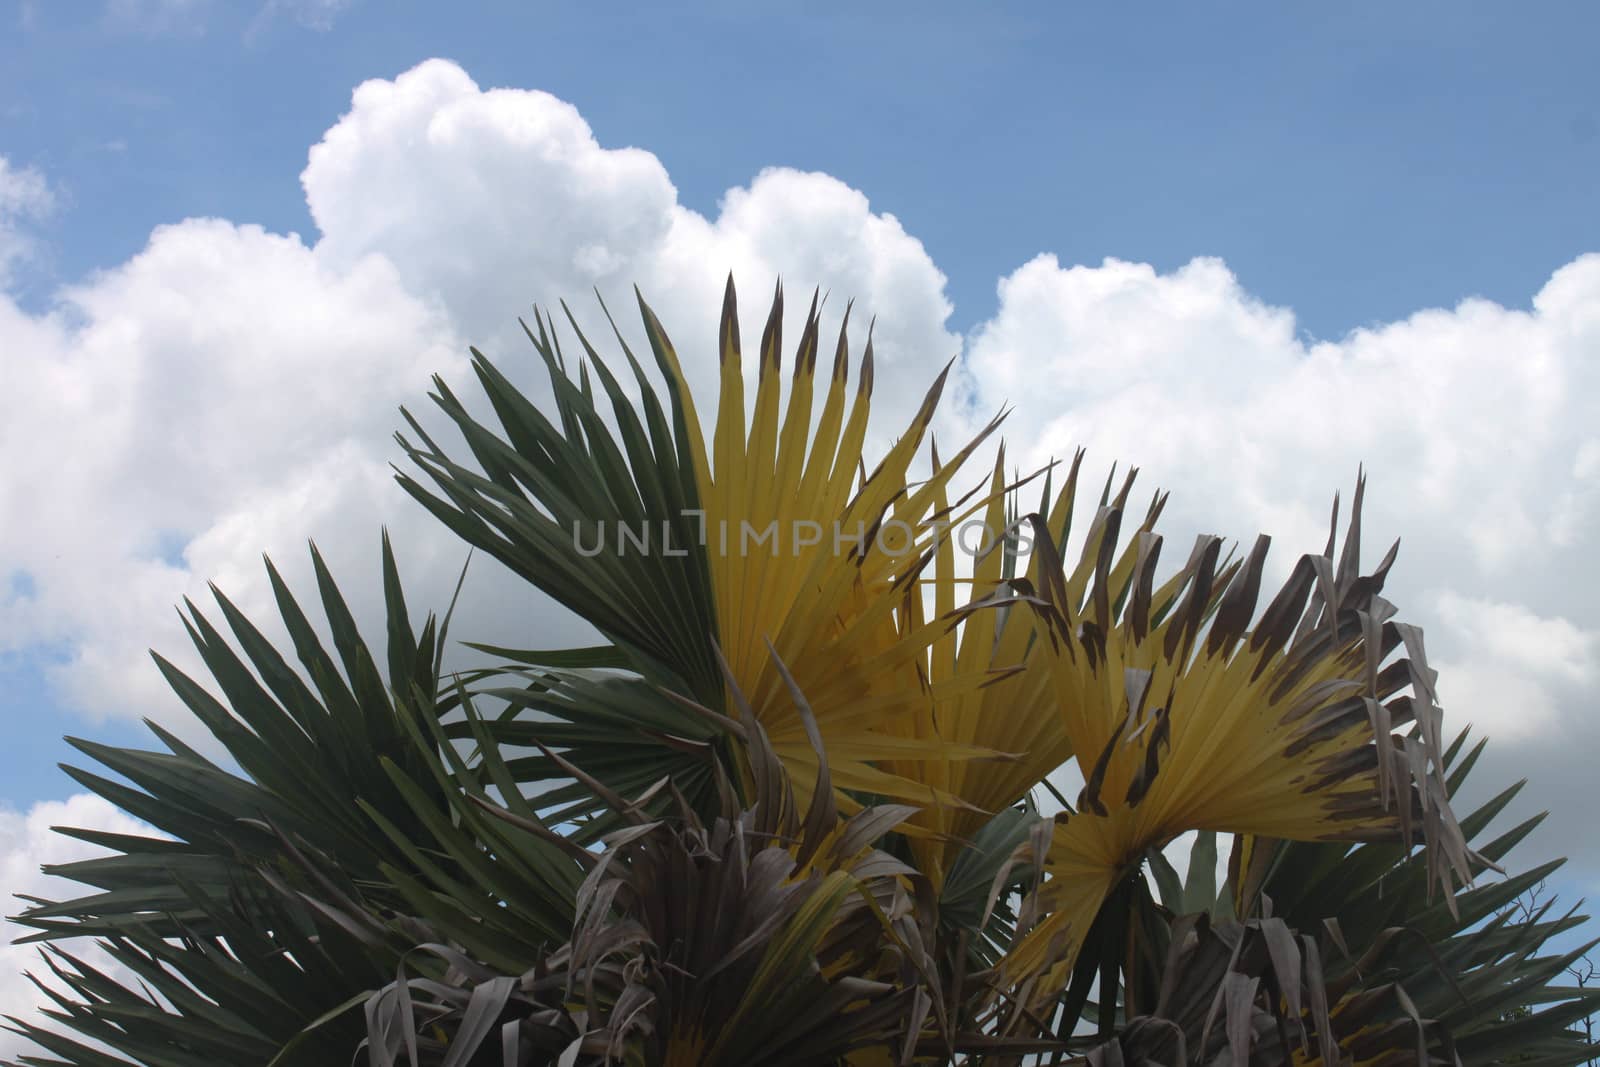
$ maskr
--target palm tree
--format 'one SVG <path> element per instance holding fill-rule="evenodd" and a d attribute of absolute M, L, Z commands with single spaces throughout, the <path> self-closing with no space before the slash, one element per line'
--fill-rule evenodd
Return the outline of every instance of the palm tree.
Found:
<path fill-rule="evenodd" d="M 1240 558 L 1202 537 L 1181 567 L 1160 575 L 1159 492 L 1124 536 L 1134 477 L 1108 482 L 1075 540 L 1082 454 L 1025 516 L 1029 478 L 1006 479 L 1001 456 L 964 496 L 962 474 L 1001 419 L 914 477 L 945 377 L 874 467 L 865 462 L 874 368 L 870 336 L 852 382 L 847 311 L 816 409 L 822 323 L 814 297 L 784 386 L 781 287 L 757 350 L 751 415 L 732 279 L 721 312 L 718 412 L 703 421 L 667 334 L 641 298 L 650 369 L 617 334 L 626 383 L 566 315 L 580 354 L 571 360 L 549 315 L 524 328 L 550 377 L 553 403 L 541 410 L 480 352 L 472 363 L 497 425 L 483 423 L 437 378 L 433 398 L 467 446 L 453 457 L 407 412 L 402 486 L 458 536 L 594 626 L 596 647 L 525 651 L 479 643 L 498 666 L 446 674 L 448 615 L 413 625 L 387 537 L 381 546 L 387 615 L 382 654 L 362 638 L 331 574 L 313 557 L 331 653 L 286 584 L 270 570 L 294 662 L 216 591 L 226 635 L 191 603 L 188 627 L 219 696 L 157 657 L 176 694 L 238 763 L 235 774 L 153 725 L 164 752 L 73 743 L 119 778 L 73 768 L 76 780 L 152 825 L 147 837 L 67 830 L 111 852 L 55 871 L 86 887 L 73 901 L 32 901 L 20 919 L 45 946 L 50 1025 L 11 1020 L 41 1047 L 24 1065 L 398 1064 L 874 1064 L 1498 1062 L 1531 1049 L 1537 1063 L 1582 1063 L 1592 1048 L 1567 1028 L 1593 1010 L 1596 992 L 1554 984 L 1575 957 L 1542 949 L 1584 920 L 1506 910 L 1539 871 L 1492 877 L 1528 826 L 1474 845 L 1509 795 L 1457 822 L 1449 797 L 1482 749 L 1447 744 L 1420 636 L 1380 594 L 1395 551 L 1362 574 L 1359 482 L 1345 538 L 1303 558 L 1259 612 L 1267 539 Z M 1035 804 L 1052 771 L 1075 761 L 1086 785 L 1048 818 Z M 90 935 L 139 983 L 119 983 L 59 942 Z M 968 567 L 958 557 L 954 530 L 973 519 L 998 536 Z M 1201 843 L 1184 885 L 1161 850 L 1188 831 Z M 1219 834 L 1233 841 L 1225 884 L 1209 879 Z"/>

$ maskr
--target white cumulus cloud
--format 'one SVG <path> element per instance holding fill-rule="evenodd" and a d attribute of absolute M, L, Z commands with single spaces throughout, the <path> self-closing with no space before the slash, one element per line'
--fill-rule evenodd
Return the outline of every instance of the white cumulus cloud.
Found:
<path fill-rule="evenodd" d="M 1586 693 L 1600 674 L 1600 632 L 1584 630 L 1564 618 L 1540 617 L 1521 605 L 1465 597 L 1451 591 L 1436 596 L 1434 612 L 1442 623 L 1440 634 L 1451 658 L 1436 665 L 1441 674 L 1441 699 L 1446 699 L 1459 722 L 1470 721 L 1487 729 L 1494 736 L 1536 744 L 1542 737 L 1561 736 L 1563 707 L 1581 707 Z"/>
<path fill-rule="evenodd" d="M 31 168 L 16 166 L 0 155 L 0 285 L 6 284 L 10 279 L 14 266 L 31 254 L 33 243 L 26 230 L 28 224 L 49 214 L 55 206 L 55 196 L 41 173 Z"/>
<path fill-rule="evenodd" d="M 864 194 L 825 174 L 774 168 L 727 192 L 714 219 L 683 207 L 661 161 L 643 148 L 603 148 L 575 107 L 546 93 L 514 89 L 482 90 L 455 64 L 432 59 L 393 81 L 369 81 L 355 90 L 351 109 L 312 150 L 302 179 L 311 213 L 322 233 L 317 252 L 337 264 L 376 252 L 393 262 L 410 290 L 442 302 L 466 336 L 492 354 L 519 360 L 527 349 L 513 320 L 533 303 L 568 299 L 586 330 L 605 327 L 589 293 L 597 288 L 626 328 L 633 317 L 631 288 L 637 285 L 656 308 L 693 373 L 711 382 L 717 309 L 728 272 L 741 279 L 746 351 L 758 341 L 773 280 L 780 273 L 788 284 L 789 337 L 796 337 L 811 286 L 831 287 L 835 306 L 854 296 L 858 324 L 877 314 L 876 351 L 884 404 L 903 418 L 926 386 L 927 368 L 956 356 L 962 340 L 944 327 L 951 310 L 943 276 L 920 243 L 891 215 L 875 212 Z"/>
<path fill-rule="evenodd" d="M 12 572 L 27 574 L 30 595 L 0 599 L 0 647 L 18 648 L 64 641 L 73 651 L 56 676 L 68 699 L 97 715 L 174 717 L 174 707 L 144 655 L 150 645 L 180 653 L 187 644 L 172 609 L 183 595 L 203 596 L 207 579 L 219 578 L 249 607 L 266 610 L 259 555 L 267 549 L 300 574 L 306 536 L 326 538 L 332 559 L 349 559 L 359 539 L 368 565 L 380 521 L 412 510 L 386 488 L 395 406 L 422 393 L 430 371 L 460 369 L 460 346 L 443 311 L 407 293 L 389 262 L 375 255 L 332 268 L 296 237 L 198 218 L 156 230 L 142 254 L 63 293 L 51 312 L 35 317 L 0 299 L 0 348 L 22 355 L 9 370 L 12 387 L 1 401 L 0 451 L 8 457 L 0 476 L 0 554 Z M 425 552 L 428 533 L 401 543 Z"/>
<path fill-rule="evenodd" d="M 1589 355 L 1600 340 L 1600 256 L 1587 256 L 1560 269 L 1525 312 L 1471 299 L 1452 310 L 1424 310 L 1403 321 L 1355 332 L 1336 342 L 1306 342 L 1298 336 L 1291 310 L 1266 306 L 1244 291 L 1221 261 L 1200 258 L 1165 276 L 1144 265 L 1111 260 L 1098 267 L 1066 267 L 1043 255 L 1000 281 L 1000 311 L 972 337 L 968 368 L 985 396 L 1021 400 L 1010 431 L 1041 457 L 1087 444 L 1093 454 L 1142 465 L 1154 481 L 1179 489 L 1173 504 L 1185 511 L 1198 507 L 1216 523 L 1294 533 L 1299 547 L 1323 524 L 1330 484 L 1349 483 L 1363 461 L 1375 470 L 1373 513 L 1378 529 L 1422 539 L 1427 552 L 1446 554 L 1458 580 L 1513 579 L 1547 548 L 1571 547 L 1572 532 L 1595 518 L 1578 494 L 1595 473 L 1574 466 L 1600 411 L 1600 373 Z"/>

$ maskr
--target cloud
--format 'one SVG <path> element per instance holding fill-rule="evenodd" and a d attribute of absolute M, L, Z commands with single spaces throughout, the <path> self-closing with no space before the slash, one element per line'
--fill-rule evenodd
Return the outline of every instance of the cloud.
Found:
<path fill-rule="evenodd" d="M 103 24 L 113 30 L 136 33 L 152 37 L 173 35 L 196 36 L 203 34 L 211 0 L 107 0 L 103 15 Z"/>
<path fill-rule="evenodd" d="M 1451 658 L 1436 665 L 1441 675 L 1441 699 L 1447 701 L 1457 723 L 1472 722 L 1493 735 L 1522 745 L 1562 732 L 1562 707 L 1579 707 L 1600 671 L 1600 632 L 1585 631 L 1564 618 L 1544 618 L 1519 605 L 1464 597 L 1450 591 L 1437 594 L 1434 611 Z"/>
<path fill-rule="evenodd" d="M 18 168 L 0 155 L 0 286 L 6 285 L 11 279 L 13 267 L 27 259 L 33 251 L 33 241 L 24 230 L 26 225 L 50 215 L 55 206 L 55 196 L 42 175 L 32 168 Z"/>
<path fill-rule="evenodd" d="M 1442 593 L 1436 610 L 1447 626 L 1457 631 L 1463 650 L 1498 659 L 1514 667 L 1557 680 L 1581 684 L 1594 681 L 1597 671 L 1596 651 L 1600 649 L 1600 635 L 1580 629 L 1564 618 L 1542 618 L 1517 605 L 1470 599 L 1451 593 Z"/>
<path fill-rule="evenodd" d="M 1246 293 L 1221 261 L 1201 258 L 1165 276 L 1146 265 L 1109 260 L 1100 267 L 1065 267 L 1043 255 L 1001 281 L 999 314 L 975 332 L 968 367 L 986 396 L 1026 397 L 1009 432 L 1034 444 L 1035 455 L 1063 454 L 1076 445 L 1146 467 L 1155 481 L 1181 489 L 1175 502 L 1240 524 L 1295 534 L 1299 546 L 1324 522 L 1329 479 L 1348 482 L 1364 460 L 1374 468 L 1374 529 L 1421 534 L 1431 552 L 1447 553 L 1458 579 L 1506 580 L 1536 564 L 1539 550 L 1572 547 L 1573 531 L 1592 519 L 1592 502 L 1570 459 L 1587 445 L 1600 404 L 1596 367 L 1585 355 L 1600 336 L 1600 256 L 1586 256 L 1559 270 L 1525 312 L 1477 299 L 1352 334 L 1337 342 L 1303 342 L 1288 309 L 1267 307 Z M 1033 400 L 1044 387 L 1053 401 Z"/>
<path fill-rule="evenodd" d="M 1600 255 L 1588 255 L 1560 268 L 1524 311 L 1470 298 L 1452 310 L 1432 309 L 1328 343 L 1302 340 L 1289 309 L 1269 307 L 1247 294 L 1220 260 L 1198 259 L 1164 276 L 1147 265 L 1108 260 L 1099 267 L 1065 267 L 1043 255 L 1000 281 L 998 313 L 970 338 L 968 370 L 985 402 L 1020 401 L 1007 430 L 1037 462 L 1084 444 L 1103 465 L 1113 459 L 1141 466 L 1149 483 L 1173 488 L 1173 527 L 1245 537 L 1259 528 L 1279 536 L 1280 567 L 1323 540 L 1329 495 L 1366 463 L 1373 475 L 1366 511 L 1367 540 L 1377 549 L 1403 531 L 1408 544 L 1392 588 L 1413 593 L 1434 589 L 1515 605 L 1536 596 L 1543 614 L 1561 614 L 1586 626 L 1596 610 L 1573 574 L 1595 575 L 1593 533 L 1600 451 L 1592 428 L 1600 421 L 1600 372 L 1590 355 L 1600 341 Z"/>
<path fill-rule="evenodd" d="M 181 36 L 199 37 L 205 33 L 215 6 L 212 0 L 107 0 L 101 20 L 105 26 L 116 31 L 137 33 L 148 37 Z M 246 25 L 244 36 L 247 40 L 256 36 L 281 17 L 304 29 L 322 32 L 330 30 L 338 17 L 352 5 L 352 0 L 264 0 Z"/>
<path fill-rule="evenodd" d="M 98 797 L 82 793 L 65 800 L 37 803 L 25 813 L 0 808 L 0 883 L 8 893 L 52 899 L 74 896 L 81 888 L 71 881 L 43 874 L 41 866 L 63 864 L 103 854 L 103 849 L 52 831 L 53 826 L 66 825 L 126 834 L 149 834 L 149 828 Z M 0 1012 L 28 1020 L 41 1020 L 34 1006 L 45 999 L 24 974 L 29 971 L 62 989 L 41 960 L 37 945 L 12 945 L 11 940 L 33 931 L 6 920 L 0 948 Z M 118 980 L 131 980 L 136 977 L 106 956 L 88 940 L 62 942 L 65 949 Z M 26 1052 L 37 1052 L 32 1043 L 9 1031 L 0 1030 L 0 1057 L 7 1060 Z M 23 902 L 8 898 L 5 914 L 10 915 L 21 909 Z"/>
<path fill-rule="evenodd" d="M 857 296 L 856 322 L 878 315 L 877 347 L 882 404 L 904 418 L 926 387 L 927 369 L 956 355 L 962 341 L 944 327 L 952 308 L 944 294 L 945 276 L 893 216 L 874 212 L 866 196 L 828 175 L 773 168 L 725 194 L 714 219 L 684 208 L 660 160 L 640 148 L 604 149 L 574 107 L 544 92 L 478 88 L 459 66 L 433 59 L 393 81 L 371 80 L 355 90 L 351 109 L 314 147 L 302 179 L 312 216 L 323 235 L 317 252 L 336 264 L 377 252 L 394 263 L 407 287 L 447 307 L 465 335 L 491 352 L 520 358 L 527 348 L 512 316 L 527 313 L 531 302 L 568 299 L 586 328 L 604 328 L 589 293 L 597 288 L 625 324 L 632 314 L 632 286 L 638 285 L 662 316 L 681 353 L 714 352 L 716 313 L 727 272 L 741 279 L 747 348 L 759 337 L 771 282 L 780 272 L 790 287 L 789 336 L 796 337 L 810 286 L 831 286 L 836 304 Z M 689 358 L 689 368 L 710 383 L 714 360 Z"/>
<path fill-rule="evenodd" d="M 352 0 L 267 0 L 251 21 L 246 31 L 246 38 L 253 37 L 278 17 L 286 17 L 304 29 L 322 32 L 331 30 L 337 17 L 352 4 Z"/>
<path fill-rule="evenodd" d="M 296 563 L 306 535 L 326 535 L 336 560 L 358 535 L 370 552 L 379 523 L 402 503 L 386 492 L 374 501 L 371 486 L 387 482 L 385 439 L 396 405 L 421 393 L 430 371 L 460 367 L 459 345 L 443 312 L 409 296 L 386 260 L 370 256 L 330 270 L 300 240 L 214 220 L 191 220 L 155 231 L 145 251 L 120 267 L 64 292 L 51 312 L 36 317 L 0 300 L 0 346 L 26 355 L 13 370 L 0 444 L 8 458 L 0 483 L 0 556 L 28 577 L 33 594 L 0 602 L 0 648 L 63 641 L 75 650 L 57 677 L 68 698 L 101 714 L 174 716 L 174 706 L 151 674 L 144 648 L 186 646 L 171 609 L 182 595 L 203 595 L 205 580 L 258 572 L 263 548 Z M 253 609 L 268 610 L 261 580 L 228 582 Z"/>

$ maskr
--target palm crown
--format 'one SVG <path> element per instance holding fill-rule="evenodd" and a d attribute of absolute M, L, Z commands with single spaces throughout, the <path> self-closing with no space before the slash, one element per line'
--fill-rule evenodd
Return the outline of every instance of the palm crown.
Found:
<path fill-rule="evenodd" d="M 292 664 L 218 591 L 227 637 L 190 604 L 189 628 L 221 699 L 158 657 L 176 693 L 239 764 L 236 775 L 158 728 L 161 753 L 76 744 L 123 779 L 69 772 L 159 831 L 145 838 L 69 830 L 111 852 L 58 870 L 87 888 L 77 900 L 33 902 L 21 918 L 46 945 L 52 1026 L 12 1021 L 42 1047 L 23 1064 L 676 1064 L 1149 1063 L 1583 1062 L 1590 1049 L 1568 1027 L 1593 1009 L 1593 994 L 1553 984 L 1571 958 L 1543 950 L 1582 918 L 1506 910 L 1544 870 L 1483 881 L 1530 826 L 1475 844 L 1507 796 L 1458 821 L 1449 798 L 1482 749 L 1447 741 L 1421 637 L 1380 594 L 1396 552 L 1362 573 L 1359 481 L 1344 538 L 1300 559 L 1276 594 L 1263 594 L 1267 538 L 1239 558 L 1210 536 L 1163 573 L 1160 495 L 1130 511 L 1133 476 L 1083 508 L 1080 466 L 1007 480 L 1003 449 L 988 472 L 963 474 L 1000 419 L 914 477 L 945 379 L 942 374 L 884 455 L 868 465 L 872 341 L 851 369 L 846 312 L 816 407 L 823 340 L 815 297 L 785 374 L 780 288 L 757 351 L 751 399 L 731 278 L 720 319 L 718 409 L 703 419 L 666 331 L 640 299 L 648 360 L 627 348 L 608 363 L 568 317 L 575 353 L 543 313 L 528 332 L 554 396 L 543 410 L 477 351 L 472 365 L 498 425 L 485 424 L 437 378 L 434 398 L 467 447 L 454 458 L 408 414 L 401 485 L 451 530 L 599 630 L 601 645 L 546 651 L 483 645 L 499 666 L 445 675 L 446 619 L 413 625 L 385 538 L 386 648 L 367 645 L 321 559 L 313 557 L 332 653 L 275 570 L 272 584 L 294 648 Z M 124 986 L 54 942 L 91 934 L 141 982 Z M 1085 785 L 1048 818 L 1034 804 L 1052 772 L 1075 761 Z M 1199 842 L 1186 886 L 1161 851 L 1191 830 Z M 990 535 L 974 559 L 962 560 L 955 530 L 970 519 Z M 1217 835 L 1232 837 L 1227 879 L 1214 885 Z"/>

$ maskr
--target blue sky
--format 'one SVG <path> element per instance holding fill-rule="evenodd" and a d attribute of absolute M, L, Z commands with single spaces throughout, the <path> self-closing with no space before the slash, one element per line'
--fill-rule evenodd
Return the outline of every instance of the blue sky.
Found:
<path fill-rule="evenodd" d="M 33 290 L 120 262 L 142 246 L 154 224 L 210 214 L 306 233 L 311 227 L 296 180 L 308 147 L 347 105 L 352 86 L 438 55 L 458 60 L 480 84 L 539 87 L 578 105 L 604 145 L 644 145 L 664 162 L 686 205 L 709 212 L 724 190 L 775 163 L 825 171 L 862 190 L 919 236 L 948 275 L 959 329 L 992 310 L 994 278 L 1042 249 L 1085 264 L 1113 255 L 1170 269 L 1196 255 L 1220 255 L 1263 300 L 1294 306 L 1305 328 L 1322 337 L 1477 293 L 1510 304 L 1523 303 L 1554 266 L 1594 247 L 1600 216 L 1600 108 L 1589 66 L 1600 15 L 1588 2 L 1540 4 L 1537 19 L 1515 6 L 1476 3 L 1171 5 L 1154 17 L 1117 5 L 1004 5 L 932 4 L 678 5 L 348 3 L 323 33 L 255 4 L 146 2 L 122 18 L 84 2 L 12 6 L 0 44 L 0 141 L 13 160 L 43 168 L 68 191 L 68 204 L 46 228 L 52 274 Z"/>
<path fill-rule="evenodd" d="M 1370 541 L 1406 537 L 1397 597 L 1428 627 L 1451 721 L 1484 724 L 1500 739 L 1480 777 L 1536 777 L 1525 810 L 1557 810 L 1537 848 L 1576 855 L 1567 895 L 1600 888 L 1600 849 L 1586 823 L 1600 658 L 1600 611 L 1593 598 L 1600 520 L 1600 142 L 1599 7 L 1591 3 L 1173 4 L 1158 11 L 1090 4 L 656 5 L 176 0 L 0 2 L 0 291 L 0 446 L 0 804 L 19 816 L 78 792 L 55 768 L 67 732 L 127 743 L 141 737 L 137 717 L 174 715 L 140 649 L 182 641 L 169 606 L 214 578 L 259 600 L 259 552 L 294 559 L 308 533 L 354 569 L 369 566 L 378 520 L 401 525 L 423 588 L 446 590 L 459 563 L 386 488 L 395 405 L 418 402 L 431 369 L 457 373 L 464 343 L 498 339 L 525 304 L 648 279 L 686 327 L 724 274 L 845 286 L 880 315 L 891 404 L 958 350 L 968 409 L 1020 401 L 1013 437 L 1043 456 L 1084 443 L 1183 492 L 1173 522 L 1243 538 L 1265 528 L 1301 547 L 1318 548 L 1327 499 L 1364 461 L 1375 474 Z M 479 618 L 524 623 L 530 609 L 484 585 Z M 458 140 L 441 149 L 429 116 L 449 113 Z"/>

